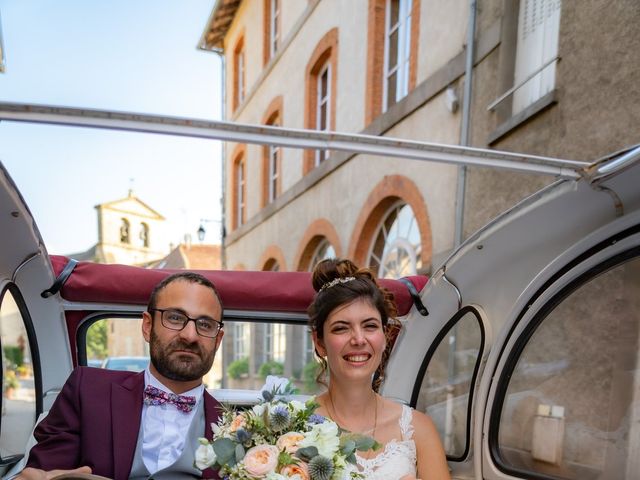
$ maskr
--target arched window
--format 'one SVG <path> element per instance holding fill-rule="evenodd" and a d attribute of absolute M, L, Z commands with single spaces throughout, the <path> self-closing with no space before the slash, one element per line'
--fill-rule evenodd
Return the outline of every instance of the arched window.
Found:
<path fill-rule="evenodd" d="M 388 209 L 378 226 L 372 242 L 368 258 L 368 265 L 375 270 L 379 277 L 386 278 L 398 278 L 409 275 L 415 274 L 422 268 L 420 232 L 412 207 L 402 201 L 398 201 Z"/>
<path fill-rule="evenodd" d="M 239 227 L 245 223 L 246 219 L 246 168 L 244 156 L 244 146 L 240 146 L 240 152 L 235 155 L 232 172 L 232 228 L 234 229 Z"/>
<path fill-rule="evenodd" d="M 121 220 L 120 233 L 120 242 L 123 243 L 129 244 L 130 242 L 130 223 L 126 218 L 122 218 Z"/>
<path fill-rule="evenodd" d="M 146 223 L 142 222 L 140 225 L 140 239 L 143 247 L 148 248 L 150 244 L 149 241 L 149 227 Z"/>
<path fill-rule="evenodd" d="M 263 175 L 262 207 L 274 201 L 281 192 L 282 164 L 282 148 L 277 145 L 267 145 L 262 147 L 263 155 L 262 177 Z M 263 118 L 263 124 L 271 126 L 278 126 L 282 125 L 282 106 L 283 100 L 281 95 L 272 100 Z"/>
<path fill-rule="evenodd" d="M 280 267 L 279 263 L 276 259 L 272 258 L 269 258 L 265 263 L 263 269 L 263 271 L 280 271 Z"/>
<path fill-rule="evenodd" d="M 419 29 L 420 0 L 369 0 L 368 39 L 367 83 L 366 87 L 367 97 L 365 119 L 367 125 L 376 117 L 387 110 L 404 97 L 415 87 L 417 75 L 417 57 Z"/>
<path fill-rule="evenodd" d="M 242 35 L 237 42 L 233 52 L 233 73 L 232 106 L 232 110 L 234 111 L 243 103 L 245 96 L 245 79 L 246 73 L 245 69 L 246 65 L 245 59 L 244 38 Z"/>
<path fill-rule="evenodd" d="M 316 264 L 321 261 L 327 259 L 334 258 L 336 257 L 336 253 L 334 248 L 326 238 L 323 238 L 318 244 L 311 258 L 309 265 L 309 270 L 312 271 Z"/>
<path fill-rule="evenodd" d="M 305 128 L 325 131 L 335 128 L 336 101 L 338 32 L 335 27 L 327 33 L 320 41 L 314 50 L 307 66 L 306 75 L 306 103 Z M 324 150 L 312 151 L 305 151 L 304 173 L 307 173 L 329 156 L 329 151 Z"/>
<path fill-rule="evenodd" d="M 278 50 L 280 45 L 280 18 L 281 14 L 280 9 L 281 7 L 280 0 L 265 0 L 264 5 L 264 36 L 263 43 L 264 47 L 263 56 L 263 62 L 266 66 L 270 59 L 274 57 Z"/>

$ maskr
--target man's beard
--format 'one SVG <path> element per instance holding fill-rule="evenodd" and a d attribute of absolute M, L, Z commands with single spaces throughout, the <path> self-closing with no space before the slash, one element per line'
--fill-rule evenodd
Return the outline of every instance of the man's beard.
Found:
<path fill-rule="evenodd" d="M 176 381 L 192 381 L 200 379 L 210 370 L 214 359 L 215 349 L 208 354 L 203 351 L 197 343 L 190 344 L 178 339 L 164 346 L 160 342 L 157 337 L 153 328 L 150 334 L 150 358 L 153 365 L 160 374 L 169 379 Z M 170 358 L 170 354 L 176 350 L 182 350 L 191 352 L 197 355 L 197 359 L 190 355 L 183 357 L 179 354 L 174 354 L 174 358 Z"/>

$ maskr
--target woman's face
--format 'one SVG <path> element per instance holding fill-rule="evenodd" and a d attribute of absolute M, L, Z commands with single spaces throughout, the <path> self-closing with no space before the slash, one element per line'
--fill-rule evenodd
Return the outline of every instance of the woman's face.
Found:
<path fill-rule="evenodd" d="M 319 339 L 314 332 L 314 339 L 318 351 L 322 356 L 326 355 L 331 377 L 335 379 L 356 380 L 363 379 L 370 381 L 381 361 L 386 342 L 380 312 L 365 299 L 358 299 L 348 304 L 338 307 L 329 314 L 323 328 L 323 339 Z"/>

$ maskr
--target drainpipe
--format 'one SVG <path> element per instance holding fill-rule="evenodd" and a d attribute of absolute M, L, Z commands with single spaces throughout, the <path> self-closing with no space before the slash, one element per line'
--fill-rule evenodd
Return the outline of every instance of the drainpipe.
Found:
<path fill-rule="evenodd" d="M 471 104 L 473 73 L 475 42 L 475 34 L 477 11 L 477 0 L 469 0 L 468 33 L 467 38 L 464 87 L 460 144 L 462 146 L 469 146 L 469 133 L 471 110 Z M 458 171 L 455 220 L 455 227 L 454 248 L 456 248 L 463 242 L 463 234 L 464 212 L 466 188 L 466 166 L 459 166 Z"/>

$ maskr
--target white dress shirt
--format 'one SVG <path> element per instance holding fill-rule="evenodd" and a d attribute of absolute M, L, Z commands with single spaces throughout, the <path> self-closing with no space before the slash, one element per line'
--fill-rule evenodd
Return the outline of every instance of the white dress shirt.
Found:
<path fill-rule="evenodd" d="M 204 386 L 203 384 L 180 395 L 195 396 L 197 405 L 188 413 L 180 412 L 174 404 L 152 405 L 143 404 L 141 422 L 141 426 L 143 438 L 142 447 L 142 459 L 148 471 L 152 474 L 174 463 L 182 453 L 185 442 L 185 438 L 195 414 L 197 407 L 203 396 Z M 170 389 L 163 385 L 158 379 L 153 376 L 148 367 L 145 371 L 145 386 L 150 385 L 166 392 L 172 393 Z"/>

